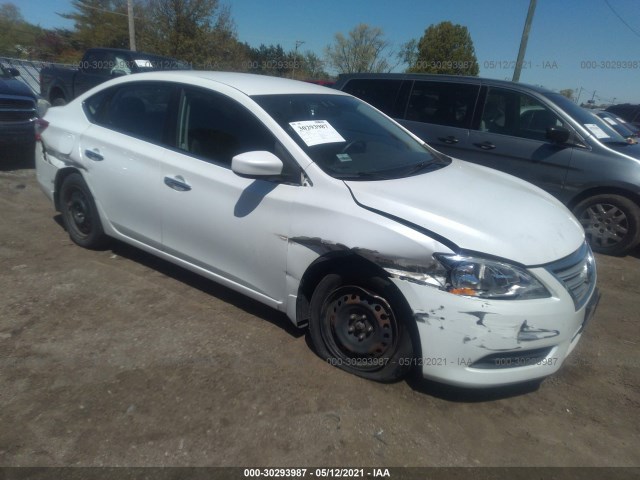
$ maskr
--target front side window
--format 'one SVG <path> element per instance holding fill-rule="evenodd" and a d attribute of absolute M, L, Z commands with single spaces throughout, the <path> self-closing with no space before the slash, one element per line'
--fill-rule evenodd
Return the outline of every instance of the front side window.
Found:
<path fill-rule="evenodd" d="M 194 88 L 185 88 L 182 93 L 178 111 L 177 138 L 176 147 L 199 158 L 229 167 L 233 156 L 250 151 L 268 151 L 278 156 L 277 141 L 262 123 L 244 107 L 232 99 L 221 94 Z"/>
<path fill-rule="evenodd" d="M 617 144 L 626 145 L 627 141 L 618 133 L 614 130 L 610 128 L 608 124 L 602 119 L 595 115 L 590 111 L 581 107 L 566 97 L 558 93 L 551 92 L 544 95 L 548 98 L 574 120 L 579 123 L 601 142 L 607 144 Z"/>
<path fill-rule="evenodd" d="M 92 122 L 128 135 L 157 143 L 163 143 L 165 128 L 168 117 L 169 107 L 173 86 L 158 82 L 140 82 L 121 86 L 102 91 L 87 99 L 84 104 L 86 114 Z"/>
<path fill-rule="evenodd" d="M 481 117 L 480 127 L 481 131 L 537 140 L 546 141 L 547 129 L 551 127 L 561 127 L 565 124 L 553 111 L 536 99 L 526 94 L 510 90 L 498 88 L 490 88 L 487 94 Z"/>
<path fill-rule="evenodd" d="M 353 97 L 333 94 L 283 94 L 279 95 L 263 95 L 251 97 L 271 116 L 321 169 L 335 178 L 359 180 L 380 180 L 403 177 L 437 169 L 449 164 L 450 160 L 416 139 L 395 123 L 365 103 Z"/>

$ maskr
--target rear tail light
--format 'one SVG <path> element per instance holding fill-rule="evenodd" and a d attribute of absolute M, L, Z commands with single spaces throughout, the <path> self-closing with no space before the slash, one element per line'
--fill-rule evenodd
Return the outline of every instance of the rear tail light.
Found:
<path fill-rule="evenodd" d="M 41 139 L 41 135 L 44 131 L 49 125 L 49 122 L 41 118 L 37 118 L 35 121 L 35 137 L 36 141 L 40 141 Z"/>

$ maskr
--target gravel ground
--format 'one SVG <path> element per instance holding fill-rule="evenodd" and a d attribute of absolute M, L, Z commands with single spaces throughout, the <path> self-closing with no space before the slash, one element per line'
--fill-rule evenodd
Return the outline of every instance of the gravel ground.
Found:
<path fill-rule="evenodd" d="M 623 258 L 597 256 L 602 301 L 583 339 L 559 373 L 539 384 L 476 393 L 416 380 L 385 385 L 359 379 L 326 364 L 313 353 L 305 332 L 294 329 L 283 315 L 216 284 L 118 242 L 106 251 L 87 251 L 72 244 L 53 209 L 37 186 L 33 166 L 7 159 L 4 154 L 0 174 L 0 466 L 566 466 L 640 466 L 640 334 L 640 250 Z"/>

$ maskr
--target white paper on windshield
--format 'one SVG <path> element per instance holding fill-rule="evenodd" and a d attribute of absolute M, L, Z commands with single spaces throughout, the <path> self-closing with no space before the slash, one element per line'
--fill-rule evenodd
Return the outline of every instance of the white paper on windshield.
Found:
<path fill-rule="evenodd" d="M 586 129 L 587 128 L 599 139 L 609 138 L 609 134 L 608 136 L 598 125 L 594 124 L 585 124 Z"/>
<path fill-rule="evenodd" d="M 302 139 L 307 146 L 311 146 L 328 143 L 345 142 L 345 139 L 325 120 L 313 120 L 309 121 L 290 122 L 290 125 Z"/>
<path fill-rule="evenodd" d="M 134 60 L 136 65 L 141 68 L 153 68 L 153 66 L 150 60 L 140 59 L 136 59 Z"/>
<path fill-rule="evenodd" d="M 602 119 L 611 125 L 617 125 L 617 122 L 611 118 L 607 117 L 605 117 Z"/>

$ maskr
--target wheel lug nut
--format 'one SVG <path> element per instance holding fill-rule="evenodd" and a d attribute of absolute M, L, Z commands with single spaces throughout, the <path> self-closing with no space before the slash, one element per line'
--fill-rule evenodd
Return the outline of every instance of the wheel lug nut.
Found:
<path fill-rule="evenodd" d="M 363 333 L 361 333 L 358 337 L 359 340 L 363 340 L 365 338 L 365 334 Z"/>
<path fill-rule="evenodd" d="M 351 333 L 353 333 L 355 329 L 353 328 L 355 327 L 351 326 L 348 328 L 348 332 Z"/>
<path fill-rule="evenodd" d="M 371 326 L 370 325 L 367 329 L 367 333 L 368 331 L 369 333 L 373 331 L 373 327 Z"/>

